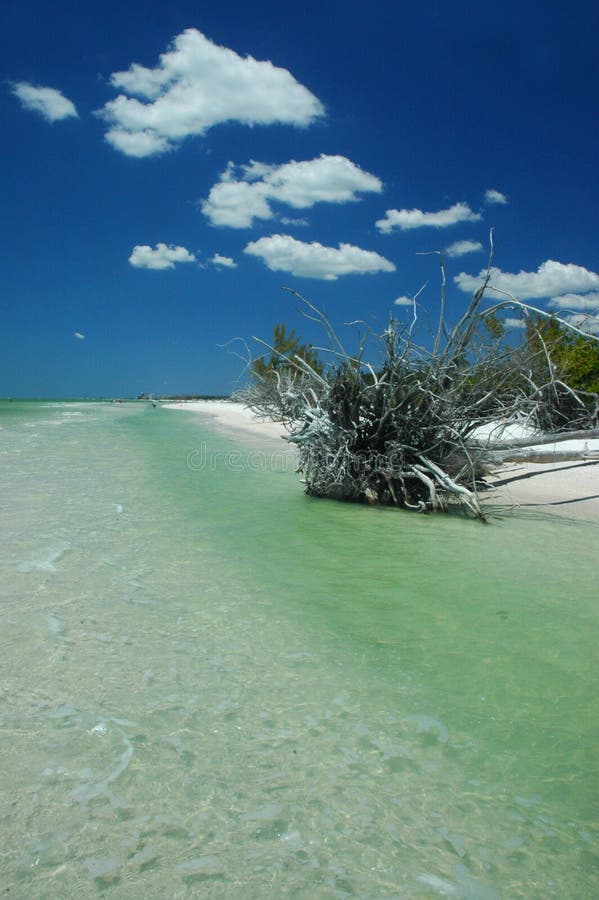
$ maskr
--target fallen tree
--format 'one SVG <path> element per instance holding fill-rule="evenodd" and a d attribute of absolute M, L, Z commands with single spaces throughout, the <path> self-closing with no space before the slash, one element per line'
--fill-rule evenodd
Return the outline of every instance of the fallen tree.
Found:
<path fill-rule="evenodd" d="M 539 443 L 556 443 L 569 438 L 571 431 L 598 434 L 588 430 L 597 425 L 597 395 L 584 395 L 561 380 L 539 328 L 536 347 L 517 351 L 505 345 L 496 313 L 509 308 L 526 317 L 546 318 L 549 314 L 507 295 L 491 306 L 482 306 L 490 287 L 490 259 L 487 274 L 458 323 L 450 329 L 445 318 L 445 266 L 440 253 L 442 277 L 441 307 L 432 348 L 419 345 L 411 338 L 417 315 L 416 297 L 411 325 L 392 320 L 381 336 L 364 329 L 355 353 L 348 352 L 328 317 L 294 290 L 286 289 L 300 302 L 303 315 L 321 325 L 327 337 L 327 346 L 313 348 L 329 358 L 325 369 L 300 354 L 283 356 L 282 365 L 273 368 L 266 378 L 257 375 L 239 397 L 257 414 L 281 423 L 287 429 L 289 441 L 297 446 L 299 465 L 308 494 L 350 501 L 384 504 L 422 511 L 446 510 L 455 501 L 483 522 L 486 518 L 479 502 L 485 474 L 517 447 L 520 459 L 526 458 L 526 448 Z M 480 438 L 481 430 L 497 422 L 528 424 L 532 437 L 495 442 Z M 539 438 L 543 421 L 554 421 L 558 409 L 560 433 Z M 560 318 L 560 324 L 591 340 L 596 340 Z M 379 359 L 366 360 L 366 349 L 374 345 Z M 273 354 L 277 350 L 260 340 Z"/>

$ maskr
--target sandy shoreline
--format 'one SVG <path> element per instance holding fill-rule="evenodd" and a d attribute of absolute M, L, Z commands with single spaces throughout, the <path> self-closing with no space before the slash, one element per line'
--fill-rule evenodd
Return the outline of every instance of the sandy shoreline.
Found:
<path fill-rule="evenodd" d="M 282 426 L 271 421 L 262 421 L 249 410 L 240 403 L 222 400 L 197 400 L 190 401 L 163 402 L 160 407 L 197 413 L 210 418 L 213 424 L 228 431 L 232 431 L 270 441 L 281 441 L 285 431 Z"/>
<path fill-rule="evenodd" d="M 599 459 L 585 461 L 542 463 L 508 463 L 499 467 L 489 482 L 494 488 L 482 498 L 501 508 L 536 510 L 599 523 Z M 161 403 L 161 407 L 197 413 L 210 419 L 212 424 L 225 432 L 234 433 L 261 445 L 270 451 L 278 449 L 287 454 L 294 454 L 294 449 L 283 441 L 284 429 L 279 424 L 260 420 L 241 404 L 228 401 L 181 401 Z M 599 438 L 587 441 L 588 450 L 599 453 Z M 562 449 L 575 449 L 577 442 L 568 441 Z"/>
<path fill-rule="evenodd" d="M 494 503 L 504 507 L 541 510 L 545 512 L 591 521 L 599 525 L 599 460 L 550 463 L 512 463 L 501 466 L 493 476 L 487 479 L 494 489 L 482 498 L 488 498 Z"/>

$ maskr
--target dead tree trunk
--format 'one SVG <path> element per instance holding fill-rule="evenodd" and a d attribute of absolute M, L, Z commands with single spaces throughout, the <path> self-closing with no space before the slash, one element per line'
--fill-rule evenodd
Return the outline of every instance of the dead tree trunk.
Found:
<path fill-rule="evenodd" d="M 580 425 L 589 425 L 584 401 L 572 390 L 556 380 L 548 353 L 545 384 L 536 384 L 519 361 L 520 369 L 515 366 L 513 353 L 497 338 L 480 344 L 488 309 L 481 308 L 490 274 L 490 260 L 487 276 L 457 325 L 450 331 L 441 312 L 433 350 L 414 344 L 409 328 L 392 321 L 376 341 L 381 359 L 376 362 L 365 360 L 365 347 L 374 336 L 366 332 L 353 355 L 346 351 L 327 316 L 293 290 L 307 317 L 322 324 L 329 346 L 314 349 L 327 354 L 331 362 L 322 374 L 302 358 L 287 359 L 272 378 L 256 380 L 240 395 L 248 407 L 285 425 L 290 443 L 295 444 L 307 494 L 358 502 L 388 504 L 424 512 L 444 510 L 456 502 L 481 521 L 486 521 L 479 497 L 485 473 L 512 452 L 524 453 L 530 445 L 555 443 L 572 437 L 595 436 L 599 431 L 582 430 L 496 443 L 476 439 L 476 429 L 500 420 L 510 422 L 526 420 L 534 423 L 543 389 L 559 385 L 571 393 L 580 410 Z M 529 308 L 513 299 L 523 311 Z"/>

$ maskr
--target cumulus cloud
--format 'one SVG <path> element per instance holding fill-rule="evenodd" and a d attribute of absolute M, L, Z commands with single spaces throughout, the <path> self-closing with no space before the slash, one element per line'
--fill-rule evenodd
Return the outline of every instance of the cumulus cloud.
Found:
<path fill-rule="evenodd" d="M 499 268 L 491 268 L 490 286 L 514 295 L 518 300 L 524 300 L 557 297 L 567 294 L 578 294 L 599 290 L 599 275 L 581 266 L 573 264 L 565 264 L 552 260 L 547 260 L 540 265 L 536 272 L 521 271 L 517 273 L 502 272 Z M 482 269 L 478 276 L 472 276 L 463 272 L 454 277 L 454 281 L 462 291 L 472 293 L 479 288 L 486 275 L 486 270 Z"/>
<path fill-rule="evenodd" d="M 599 335 L 599 317 L 578 313 L 568 317 L 569 322 L 580 330 L 592 335 Z"/>
<path fill-rule="evenodd" d="M 236 268 L 237 264 L 232 258 L 216 253 L 211 257 L 210 261 L 213 265 L 217 267 L 228 268 Z"/>
<path fill-rule="evenodd" d="M 526 328 L 526 323 L 523 319 L 519 318 L 506 317 L 504 321 L 504 325 L 509 328 L 524 329 Z"/>
<path fill-rule="evenodd" d="M 133 267 L 151 269 L 155 270 L 172 269 L 176 263 L 187 263 L 195 261 L 195 256 L 183 247 L 158 243 L 154 249 L 147 245 L 136 245 L 133 250 L 129 258 L 129 262 Z"/>
<path fill-rule="evenodd" d="M 318 158 L 298 162 L 294 160 L 281 165 L 270 165 L 255 161 L 239 167 L 230 162 L 217 183 L 211 189 L 208 197 L 202 204 L 202 211 L 212 224 L 237 228 L 251 227 L 255 219 L 267 220 L 276 217 L 270 203 L 274 201 L 299 209 L 307 209 L 320 202 L 343 203 L 357 201 L 359 193 L 373 192 L 381 193 L 382 183 L 379 178 L 365 171 L 344 156 L 323 154 Z"/>
<path fill-rule="evenodd" d="M 329 280 L 336 280 L 340 275 L 359 274 L 395 271 L 395 265 L 375 252 L 342 243 L 337 248 L 325 246 L 316 242 L 304 243 L 288 235 L 277 234 L 249 243 L 245 248 L 244 252 L 262 259 L 271 271 L 283 271 L 301 277 Z"/>
<path fill-rule="evenodd" d="M 409 307 L 414 307 L 414 299 L 407 296 L 400 296 L 394 301 L 394 305 Z"/>
<path fill-rule="evenodd" d="M 393 229 L 398 228 L 403 231 L 424 227 L 431 227 L 438 228 L 447 227 L 462 222 L 481 221 L 481 215 L 472 211 L 467 203 L 460 202 L 446 209 L 435 212 L 424 212 L 418 209 L 404 209 L 400 210 L 394 209 L 387 210 L 384 218 L 375 222 L 376 226 L 381 233 L 390 233 Z"/>
<path fill-rule="evenodd" d="M 579 329 L 594 335 L 599 335 L 599 290 L 585 294 L 569 293 L 553 297 L 548 305 L 559 310 L 561 316 L 565 316 L 566 320 Z M 566 311 L 571 313 L 566 315 Z"/>
<path fill-rule="evenodd" d="M 232 50 L 215 44 L 198 30 L 190 27 L 176 37 L 168 51 L 162 54 L 156 68 L 150 68 L 134 63 L 127 70 L 111 74 L 111 85 L 122 92 L 99 112 L 110 127 L 105 137 L 114 148 L 129 156 L 144 157 L 161 154 L 171 149 L 188 136 L 201 135 L 217 124 L 233 121 L 248 125 L 286 124 L 305 127 L 324 114 L 324 108 L 318 99 L 285 69 L 274 66 L 270 61 L 258 61 L 250 56 L 242 57 Z"/>
<path fill-rule="evenodd" d="M 553 297 L 550 301 L 549 305 L 560 309 L 585 312 L 593 314 L 599 313 L 599 291 L 583 294 L 569 293 Z"/>
<path fill-rule="evenodd" d="M 85 339 L 85 335 L 77 331 L 75 331 L 73 336 L 77 339 L 79 340 L 83 340 Z"/>
<path fill-rule="evenodd" d="M 161 154 L 172 148 L 168 140 L 150 129 L 145 129 L 137 131 L 128 131 L 124 129 L 113 129 L 107 135 L 107 139 L 113 147 L 126 155 L 141 158 Z"/>
<path fill-rule="evenodd" d="M 482 244 L 479 242 L 468 240 L 461 240 L 453 243 L 445 248 L 445 253 L 450 257 L 455 258 L 474 252 L 480 252 L 483 248 Z"/>
<path fill-rule="evenodd" d="M 495 189 L 487 189 L 485 192 L 485 202 L 490 205 L 504 205 L 508 203 L 508 199 L 506 195 Z"/>
<path fill-rule="evenodd" d="M 36 86 L 26 82 L 17 82 L 12 87 L 12 93 L 18 98 L 25 109 L 38 113 L 50 123 L 72 117 L 79 117 L 75 105 L 58 90 L 50 87 Z"/>

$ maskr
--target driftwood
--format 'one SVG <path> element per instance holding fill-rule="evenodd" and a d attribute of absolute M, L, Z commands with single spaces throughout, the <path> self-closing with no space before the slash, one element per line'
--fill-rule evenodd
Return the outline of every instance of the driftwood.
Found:
<path fill-rule="evenodd" d="M 493 332 L 493 314 L 511 303 L 524 314 L 534 310 L 513 298 L 486 309 L 482 305 L 490 280 L 491 256 L 486 276 L 456 327 L 448 328 L 442 302 L 432 350 L 416 344 L 411 337 L 418 313 L 415 299 L 413 321 L 408 327 L 392 320 L 381 336 L 364 331 L 354 354 L 347 351 L 327 316 L 295 291 L 287 289 L 300 303 L 305 316 L 321 325 L 328 339 L 326 347 L 314 348 L 328 356 L 329 364 L 322 375 L 299 357 L 289 358 L 269 376 L 256 379 L 239 396 L 251 410 L 283 424 L 288 433 L 288 440 L 296 446 L 307 493 L 350 501 L 386 504 L 422 511 L 446 510 L 453 501 L 484 522 L 479 494 L 485 473 L 517 451 L 521 460 L 530 445 L 556 443 L 566 439 L 596 436 L 586 400 L 558 379 L 541 338 L 544 376 L 541 382 L 531 374 L 539 371 L 539 363 L 504 346 L 500 336 Z M 477 429 L 499 422 L 523 422 L 538 430 L 542 405 L 564 397 L 568 397 L 571 431 L 517 440 L 490 441 L 477 438 Z M 365 360 L 366 347 L 374 342 L 379 352 L 379 360 Z M 445 284 L 444 259 L 440 253 L 443 289 Z M 589 458 L 582 452 L 568 458 Z"/>
<path fill-rule="evenodd" d="M 557 449 L 558 444 L 573 440 L 586 442 L 594 438 L 599 438 L 599 428 L 548 434 L 531 435 L 526 438 L 502 441 L 478 442 L 482 446 L 486 446 L 487 454 L 490 462 L 500 463 L 516 461 L 523 462 L 555 462 L 599 459 L 599 451 L 593 451 L 584 446 L 579 450 L 569 450 Z M 555 449 L 551 450 L 537 449 L 549 445 L 554 445 Z"/>
<path fill-rule="evenodd" d="M 523 448 L 539 445 L 555 444 L 569 440 L 587 440 L 599 437 L 599 428 L 594 429 L 587 429 L 562 432 L 552 434 L 530 435 L 526 438 L 503 441 L 500 440 L 487 442 L 491 448 L 493 452 L 510 449 Z M 485 442 L 479 440 L 472 443 L 483 445 Z"/>

